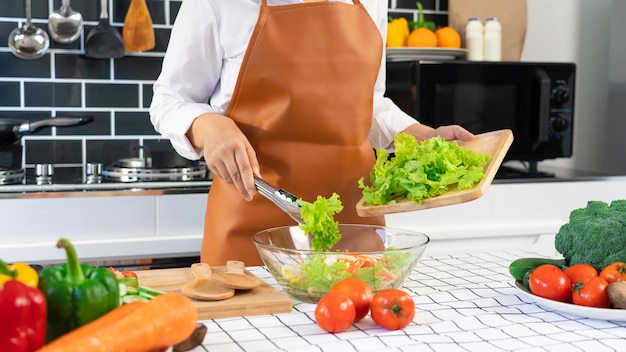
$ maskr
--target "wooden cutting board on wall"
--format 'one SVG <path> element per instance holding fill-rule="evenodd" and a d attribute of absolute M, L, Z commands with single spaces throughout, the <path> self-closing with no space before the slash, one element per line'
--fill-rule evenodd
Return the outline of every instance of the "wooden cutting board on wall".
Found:
<path fill-rule="evenodd" d="M 280 292 L 275 288 L 263 281 L 260 287 L 250 290 L 237 290 L 233 297 L 218 301 L 203 301 L 191 299 L 198 311 L 199 320 L 203 320 L 244 316 L 260 315 L 292 312 L 292 299 Z M 194 279 L 190 268 L 179 268 L 177 269 L 163 269 L 136 271 L 140 285 L 168 292 L 180 292 L 183 285 Z M 226 271 L 225 265 L 211 268 L 214 273 Z M 254 276 L 251 272 L 246 272 L 246 274 Z"/>

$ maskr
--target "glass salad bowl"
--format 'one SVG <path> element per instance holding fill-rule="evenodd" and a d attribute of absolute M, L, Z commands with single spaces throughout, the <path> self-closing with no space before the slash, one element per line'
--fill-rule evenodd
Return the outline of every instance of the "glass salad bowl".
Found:
<path fill-rule="evenodd" d="M 397 229 L 382 226 L 351 224 L 339 224 L 341 239 L 329 251 L 314 251 L 310 249 L 312 236 L 308 236 L 297 226 L 289 226 L 273 228 L 256 233 L 253 237 L 253 241 L 266 267 L 288 295 L 303 302 L 316 303 L 329 291 L 333 284 L 347 277 L 356 277 L 366 282 L 376 292 L 390 288 L 399 288 L 409 276 L 421 257 L 430 239 L 427 235 L 409 230 Z"/>

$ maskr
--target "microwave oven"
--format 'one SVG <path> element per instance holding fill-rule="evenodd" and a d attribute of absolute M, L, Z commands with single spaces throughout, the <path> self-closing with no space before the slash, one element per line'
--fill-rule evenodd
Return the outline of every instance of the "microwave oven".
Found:
<path fill-rule="evenodd" d="M 571 157 L 572 153 L 576 65 L 571 63 L 505 62 L 457 61 L 387 61 L 387 95 L 404 111 L 422 123 L 435 127 L 457 123 L 474 133 L 480 133 L 503 129 L 512 129 L 514 140 L 504 160 L 528 161 L 530 170 L 536 170 L 538 161 L 563 157 Z"/>

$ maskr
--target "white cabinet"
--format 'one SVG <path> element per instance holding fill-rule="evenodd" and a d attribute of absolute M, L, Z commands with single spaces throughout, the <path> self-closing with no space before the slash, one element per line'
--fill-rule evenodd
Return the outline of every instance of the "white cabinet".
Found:
<path fill-rule="evenodd" d="M 44 198 L 0 200 L 0 212 L 4 226 L 0 234 L 0 258 L 6 261 L 27 261 L 33 263 L 57 262 L 64 259 L 64 252 L 54 247 L 59 237 L 68 237 L 74 243 L 82 260 L 106 259 L 107 260 L 189 256 L 198 254 L 201 243 L 207 194 L 186 194 L 179 195 L 78 198 Z M 438 253 L 505 248 L 540 247 L 551 250 L 553 236 L 567 219 L 571 210 L 585 206 L 588 200 L 611 201 L 617 199 L 626 199 L 626 176 L 578 181 L 499 183 L 493 184 L 484 196 L 474 201 L 462 204 L 407 213 L 393 214 L 387 217 L 388 226 L 418 230 L 432 237 L 427 253 Z"/>

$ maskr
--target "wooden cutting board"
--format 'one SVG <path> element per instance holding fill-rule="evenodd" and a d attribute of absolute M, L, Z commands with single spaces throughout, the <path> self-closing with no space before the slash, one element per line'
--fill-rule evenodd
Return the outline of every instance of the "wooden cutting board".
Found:
<path fill-rule="evenodd" d="M 206 301 L 192 300 L 198 311 L 199 320 L 204 320 L 221 318 L 291 312 L 292 308 L 292 299 L 280 292 L 275 288 L 263 281 L 262 285 L 252 290 L 237 290 L 233 297 L 219 301 Z M 136 271 L 140 285 L 168 292 L 180 292 L 182 285 L 194 279 L 190 268 L 179 268 L 177 269 L 163 269 Z M 214 273 L 227 271 L 225 266 L 210 267 Z M 256 276 L 246 270 L 246 275 Z"/>
<path fill-rule="evenodd" d="M 398 200 L 395 204 L 381 205 L 371 205 L 365 204 L 363 198 L 358 202 L 356 208 L 358 215 L 364 217 L 420 210 L 462 203 L 477 199 L 484 195 L 494 178 L 513 140 L 512 130 L 506 129 L 476 135 L 473 141 L 465 142 L 459 141 L 458 144 L 468 149 L 483 153 L 491 154 L 491 160 L 484 168 L 484 176 L 480 182 L 471 189 L 461 190 L 454 188 L 444 194 L 435 197 L 422 200 L 419 204 L 409 199 Z"/>

